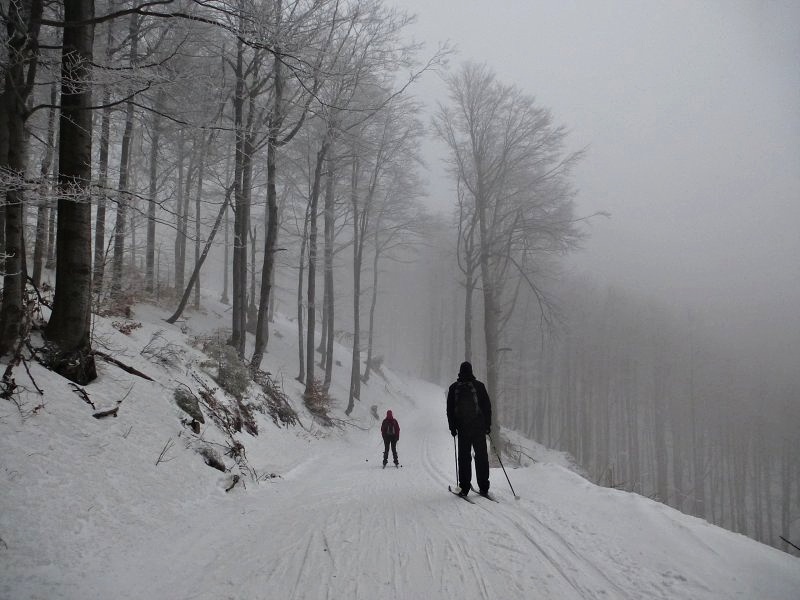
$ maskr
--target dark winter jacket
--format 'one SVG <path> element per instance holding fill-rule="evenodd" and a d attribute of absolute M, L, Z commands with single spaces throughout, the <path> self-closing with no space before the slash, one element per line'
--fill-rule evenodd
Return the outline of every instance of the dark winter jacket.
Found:
<path fill-rule="evenodd" d="M 484 384 L 475 378 L 468 362 L 469 368 L 462 365 L 457 381 L 450 385 L 447 396 L 447 416 L 449 429 L 453 432 L 471 432 L 483 434 L 490 432 L 491 422 L 491 402 Z M 470 410 L 466 417 L 463 411 L 459 411 L 457 405 L 457 389 L 469 394 L 467 400 L 471 397 L 477 404 L 477 410 Z"/>
<path fill-rule="evenodd" d="M 399 440 L 400 434 L 400 429 L 398 421 L 394 418 L 391 410 L 388 410 L 386 417 L 383 421 L 381 427 L 381 434 L 384 439 L 392 439 Z"/>

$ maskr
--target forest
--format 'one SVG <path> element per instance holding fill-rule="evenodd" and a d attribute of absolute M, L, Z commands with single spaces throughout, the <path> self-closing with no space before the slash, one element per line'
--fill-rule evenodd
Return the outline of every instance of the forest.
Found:
<path fill-rule="evenodd" d="M 92 314 L 129 316 L 136 302 L 153 302 L 171 308 L 173 324 L 188 310 L 202 310 L 200 289 L 217 291 L 231 309 L 226 343 L 256 378 L 269 345 L 271 320 L 278 309 L 296 322 L 301 380 L 307 397 L 326 395 L 334 368 L 351 372 L 346 415 L 359 399 L 360 387 L 387 360 L 439 383 L 450 381 L 460 360 L 472 360 L 496 405 L 495 443 L 501 446 L 502 427 L 513 428 L 547 446 L 568 451 L 590 480 L 650 497 L 787 551 L 786 539 L 800 535 L 800 384 L 795 373 L 732 354 L 698 315 L 564 274 L 560 264 L 588 235 L 585 224 L 605 216 L 577 214 L 573 173 L 585 152 L 569 150 L 568 131 L 529 91 L 501 80 L 488 64 L 455 61 L 451 47 L 426 48 L 408 33 L 413 16 L 382 0 L 275 0 L 197 1 L 11 0 L 3 3 L 3 85 L 0 116 L 0 242 L 4 260 L 0 314 L 0 352 L 8 358 L 0 396 L 14 395 L 11 366 L 34 358 L 81 386 L 96 378 Z M 444 170 L 454 192 L 445 212 L 435 210 L 426 193 L 426 170 Z M 442 78 L 447 97 L 432 99 L 417 95 L 419 79 L 433 72 Z M 432 137 L 447 149 L 440 165 L 425 164 L 420 149 Z M 352 348 L 352 364 L 334 364 L 334 340 Z"/>

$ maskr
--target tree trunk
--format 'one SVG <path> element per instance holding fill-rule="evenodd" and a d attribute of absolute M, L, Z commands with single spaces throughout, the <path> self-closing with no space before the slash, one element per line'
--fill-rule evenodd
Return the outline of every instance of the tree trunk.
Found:
<path fill-rule="evenodd" d="M 272 284 L 274 269 L 278 230 L 278 215 L 276 182 L 277 170 L 276 162 L 277 142 L 275 135 L 270 135 L 268 146 L 267 165 L 267 219 L 264 252 L 261 276 L 261 285 L 257 318 L 254 352 L 251 361 L 251 370 L 259 369 L 269 339 L 268 316 L 269 301 L 272 291 Z M 301 251 L 301 270 L 303 260 Z"/>
<path fill-rule="evenodd" d="M 201 206 L 203 187 L 203 181 L 205 173 L 205 156 L 210 148 L 211 136 L 209 136 L 208 143 L 204 143 L 201 151 L 200 160 L 198 168 L 198 180 L 195 201 L 195 230 L 194 269 L 189 288 L 193 283 L 194 287 L 194 306 L 195 310 L 199 310 L 200 306 L 200 281 L 199 276 L 200 272 L 198 266 L 201 260 Z M 222 215 L 227 204 L 227 197 L 224 205 L 216 221 L 212 235 L 216 235 L 216 229 L 221 221 Z M 206 254 L 209 250 L 205 249 L 202 254 Z"/>
<path fill-rule="evenodd" d="M 305 267 L 309 220 L 309 212 L 307 207 L 303 228 L 299 258 L 297 293 L 297 321 L 299 370 L 297 380 L 302 383 L 305 383 L 305 364 L 304 341 L 303 337 L 304 329 L 303 314 L 304 310 L 303 297 L 304 267 Z"/>
<path fill-rule="evenodd" d="M 493 442 L 498 448 L 499 442 L 496 424 L 501 423 L 501 403 L 498 397 L 498 364 L 499 332 L 497 297 L 498 292 L 495 288 L 494 275 L 490 267 L 489 226 L 485 203 L 480 201 L 477 208 L 481 242 L 480 249 L 480 263 L 481 281 L 483 286 L 484 332 L 486 359 L 486 384 L 488 392 L 493 404 L 491 429 Z"/>
<path fill-rule="evenodd" d="M 367 356 L 362 382 L 368 382 L 372 366 L 373 356 L 373 348 L 375 324 L 375 312 L 377 303 L 379 270 L 378 272 L 380 254 L 379 235 L 380 225 L 375 227 L 374 236 L 374 241 L 375 249 L 372 267 L 373 273 L 372 288 L 368 323 Z M 438 362 L 442 353 L 440 347 L 440 352 L 434 357 Z M 438 335 L 439 340 L 442 340 L 442 336 Z"/>
<path fill-rule="evenodd" d="M 224 237 L 223 282 L 223 289 L 220 302 L 226 305 L 230 303 L 229 292 L 229 281 L 230 247 L 229 237 L 230 227 L 230 211 L 226 207 L 225 214 Z"/>
<path fill-rule="evenodd" d="M 653 445 L 656 479 L 656 493 L 660 502 L 669 503 L 668 453 L 666 438 L 667 419 L 666 414 L 666 374 L 664 370 L 664 357 L 657 353 L 653 358 L 653 419 L 652 423 L 653 435 Z"/>
<path fill-rule="evenodd" d="M 53 366 L 56 371 L 82 386 L 97 377 L 90 345 L 91 280 L 92 276 L 91 204 L 89 198 L 89 187 L 91 180 L 92 137 L 91 88 L 85 83 L 83 87 L 76 86 L 75 82 L 89 82 L 92 60 L 94 4 L 92 0 L 64 0 L 64 20 L 75 25 L 65 27 L 62 47 L 61 78 L 62 84 L 61 97 L 59 157 L 59 187 L 56 280 L 52 314 L 45 333 L 48 341 L 55 345 L 56 355 Z"/>
<path fill-rule="evenodd" d="M 93 290 L 97 295 L 102 291 L 105 273 L 106 247 L 105 233 L 108 190 L 108 175 L 110 136 L 111 109 L 110 102 L 110 87 L 106 84 L 103 88 L 101 122 L 99 143 L 98 182 L 99 192 L 96 202 L 94 256 Z M 111 20 L 106 26 L 106 61 L 110 64 L 112 59 L 113 51 L 113 36 L 115 21 Z"/>
<path fill-rule="evenodd" d="M 108 171 L 110 136 L 111 107 L 107 106 L 110 101 L 110 93 L 106 86 L 103 95 L 103 102 L 106 106 L 102 112 L 100 132 L 100 141 L 98 171 L 98 181 L 99 193 L 96 201 L 94 257 L 93 291 L 98 294 L 102 292 L 105 273 L 106 245 L 105 234 L 108 186 Z"/>
<path fill-rule="evenodd" d="M 326 136 L 317 154 L 308 215 L 309 223 L 307 294 L 307 323 L 306 346 L 306 374 L 305 391 L 307 395 L 311 394 L 314 384 L 314 361 L 316 309 L 316 272 L 317 250 L 317 214 L 322 174 L 322 167 L 325 162 L 329 141 Z"/>
<path fill-rule="evenodd" d="M 360 280 L 362 257 L 361 245 L 363 241 L 360 232 L 360 213 L 358 203 L 359 159 L 355 156 L 352 163 L 351 180 L 351 205 L 353 225 L 353 333 L 350 385 L 348 399 L 348 405 L 344 414 L 349 416 L 354 408 L 354 401 L 360 396 L 360 341 L 359 337 L 360 321 L 360 297 Z"/>
<path fill-rule="evenodd" d="M 185 282 L 188 238 L 189 215 L 189 211 L 191 203 L 193 179 L 197 171 L 197 162 L 202 151 L 196 142 L 196 135 L 191 138 L 192 147 L 189 153 L 189 161 L 185 173 L 185 188 L 180 196 L 182 205 L 180 211 L 180 216 L 178 230 L 176 238 L 177 249 L 176 256 L 176 266 L 175 287 L 176 291 L 184 288 Z"/>
<path fill-rule="evenodd" d="M 225 210 L 224 237 L 223 278 L 223 289 L 220 302 L 226 305 L 230 303 L 229 292 L 230 249 L 230 222 L 231 202 Z M 230 157 L 230 152 L 227 152 L 228 160 L 226 160 L 226 181 L 230 181 L 230 168 L 231 164 Z"/>
<path fill-rule="evenodd" d="M 165 98 L 164 92 L 160 89 L 156 100 L 156 106 L 153 115 L 149 162 L 149 186 L 146 243 L 145 289 L 150 294 L 154 293 L 156 287 L 155 276 L 155 251 L 157 191 L 158 162 L 162 120 L 160 114 Z"/>
<path fill-rule="evenodd" d="M 121 144 L 120 167 L 115 228 L 112 282 L 112 294 L 119 296 L 122 290 L 127 212 L 129 201 L 129 175 L 131 151 L 133 141 L 134 111 L 134 105 L 131 101 L 126 103 L 126 114 L 124 131 Z M 135 13 L 130 15 L 129 30 L 129 37 L 131 41 L 129 63 L 133 68 L 137 61 L 138 46 L 139 16 Z"/>
<path fill-rule="evenodd" d="M 236 140 L 234 168 L 234 222 L 232 276 L 232 293 L 233 297 L 232 318 L 232 333 L 229 343 L 240 357 L 244 357 L 246 340 L 247 250 L 247 237 L 249 229 L 249 208 L 247 192 L 243 188 L 243 176 L 246 158 L 245 154 L 244 103 L 245 98 L 244 85 L 244 69 L 243 64 L 244 46 L 243 41 L 239 40 L 237 46 L 235 93 L 233 98 L 234 114 L 234 125 Z M 243 16 L 239 24 L 240 29 L 244 28 Z"/>
<path fill-rule="evenodd" d="M 188 301 L 192 288 L 196 285 L 199 278 L 199 273 L 212 245 L 215 236 L 221 223 L 223 215 L 226 213 L 232 189 L 227 192 L 222 206 L 221 206 L 213 227 L 206 242 L 203 250 L 196 260 L 194 268 L 188 284 L 185 289 L 178 307 L 171 317 L 167 319 L 167 323 L 174 323 L 181 315 Z"/>
<path fill-rule="evenodd" d="M 323 296 L 321 314 L 320 338 L 315 351 L 320 355 L 318 364 L 319 368 L 324 370 L 325 366 L 328 332 L 328 307 L 330 290 L 328 286 L 328 280 L 327 273 L 323 265 Z M 323 253 L 328 249 L 325 246 Z"/>
<path fill-rule="evenodd" d="M 24 178 L 27 165 L 27 144 L 24 126 L 27 115 L 26 103 L 35 75 L 38 57 L 37 51 L 39 24 L 42 12 L 41 0 L 36 0 L 27 5 L 19 0 L 12 0 L 4 12 L 7 32 L 4 88 L 0 101 L 3 114 L 0 118 L 0 167 L 6 169 L 13 178 L 13 184 L 6 190 L 3 233 L 3 248 L 6 255 L 3 274 L 2 306 L 0 310 L 0 354 L 6 353 L 13 345 L 21 331 L 23 311 L 23 297 L 26 274 L 24 236 Z"/>
<path fill-rule="evenodd" d="M 791 532 L 792 517 L 794 516 L 793 511 L 799 504 L 792 502 L 792 484 L 793 482 L 792 467 L 797 461 L 797 455 L 796 450 L 800 450 L 800 448 L 793 448 L 793 446 L 800 446 L 800 444 L 793 444 L 792 439 L 787 435 L 782 441 L 781 445 L 780 466 L 779 470 L 781 483 L 780 486 L 780 526 L 784 536 L 789 536 Z M 797 491 L 797 495 L 800 495 L 800 481 L 794 481 Z"/>
<path fill-rule="evenodd" d="M 465 291 L 464 320 L 464 360 L 472 363 L 472 339 L 473 295 L 475 284 L 472 272 L 471 271 L 466 274 Z"/>
<path fill-rule="evenodd" d="M 326 181 L 325 204 L 324 236 L 325 240 L 324 272 L 325 290 L 324 314 L 325 318 L 323 332 L 320 342 L 320 346 L 323 350 L 321 360 L 325 373 L 323 384 L 323 389 L 327 392 L 331 386 L 333 367 L 334 317 L 335 296 L 334 291 L 333 258 L 335 211 L 335 177 L 336 173 L 335 162 L 331 157 L 328 161 L 328 172 Z M 333 155 L 333 141 L 328 154 Z"/>
<path fill-rule="evenodd" d="M 175 213 L 176 220 L 175 231 L 175 236 L 173 245 L 174 263 L 174 272 L 175 290 L 184 289 L 185 263 L 185 258 L 183 251 L 185 248 L 182 238 L 186 216 L 183 212 L 184 204 L 183 200 L 185 191 L 185 179 L 186 179 L 184 162 L 186 157 L 185 146 L 185 135 L 182 129 L 178 135 L 176 160 L 177 164 L 176 200 Z"/>
<path fill-rule="evenodd" d="M 41 284 L 42 273 L 44 261 L 44 255 L 46 244 L 47 226 L 47 222 L 49 218 L 49 211 L 45 200 L 40 198 L 40 203 L 37 210 L 35 243 L 34 244 L 32 281 L 34 286 L 38 288 Z"/>
<path fill-rule="evenodd" d="M 48 244 L 47 240 L 50 205 L 48 197 L 49 186 L 48 179 L 52 166 L 54 150 L 55 128 L 57 111 L 56 106 L 58 95 L 55 83 L 51 84 L 50 103 L 51 107 L 48 112 L 48 121 L 45 151 L 40 170 L 40 183 L 39 188 L 41 192 L 40 204 L 37 213 L 36 236 L 33 263 L 33 282 L 36 287 L 40 286 L 41 280 Z"/>
<path fill-rule="evenodd" d="M 48 241 L 45 264 L 47 269 L 54 269 L 56 265 L 56 246 L 57 210 L 57 203 L 53 203 L 49 212 L 48 231 L 47 239 Z M 59 172 L 59 168 L 54 165 L 53 176 L 53 180 L 56 181 L 55 187 L 57 188 L 57 173 Z M 0 210 L 4 211 L 4 207 L 0 207 Z"/>
<path fill-rule="evenodd" d="M 266 230 L 264 244 L 264 252 L 261 276 L 261 285 L 255 335 L 254 351 L 251 361 L 251 371 L 259 369 L 269 339 L 268 314 L 275 268 L 275 253 L 277 248 L 278 226 L 277 181 L 277 155 L 280 144 L 278 138 L 283 120 L 283 102 L 284 78 L 281 60 L 276 55 L 273 68 L 274 88 L 272 115 L 269 124 L 267 151 L 267 199 Z M 279 3 L 276 9 L 279 20 L 281 8 Z M 303 371 L 302 360 L 299 371 Z"/>
<path fill-rule="evenodd" d="M 249 301 L 247 313 L 248 331 L 252 333 L 256 332 L 258 317 L 258 313 L 255 302 L 256 274 L 256 252 L 258 229 L 256 226 L 250 228 L 249 236 L 250 244 L 250 259 L 249 278 L 250 286 Z"/>

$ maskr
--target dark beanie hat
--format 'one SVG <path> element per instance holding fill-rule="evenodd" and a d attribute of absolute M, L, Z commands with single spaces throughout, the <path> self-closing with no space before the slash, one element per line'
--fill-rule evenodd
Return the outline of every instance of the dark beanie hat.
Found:
<path fill-rule="evenodd" d="M 465 379 L 474 377 L 471 363 L 467 361 L 461 363 L 459 370 L 459 378 Z"/>

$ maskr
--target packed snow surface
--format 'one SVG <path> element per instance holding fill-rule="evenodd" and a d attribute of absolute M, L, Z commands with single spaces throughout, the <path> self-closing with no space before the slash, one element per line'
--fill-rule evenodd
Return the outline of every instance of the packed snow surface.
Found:
<path fill-rule="evenodd" d="M 455 479 L 454 443 L 447 429 L 443 388 L 388 371 L 371 376 L 351 417 L 344 416 L 350 369 L 346 350 L 337 346 L 338 366 L 331 390 L 338 427 L 322 427 L 302 408 L 293 322 L 276 322 L 263 366 L 282 382 L 303 426 L 279 427 L 261 417 L 259 435 L 238 434 L 253 472 L 227 493 L 233 475 L 208 468 L 196 451 L 201 441 L 183 425 L 172 395 L 178 384 L 195 385 L 201 357 L 187 342 L 196 333 L 224 325 L 222 308 L 190 316 L 181 327 L 166 325 L 160 310 L 139 305 L 133 318 L 143 325 L 126 336 L 98 318 L 97 331 L 109 353 L 153 377 L 153 383 L 101 361 L 99 380 L 84 388 L 99 410 L 121 401 L 118 418 L 92 419 L 93 410 L 64 380 L 31 363 L 31 380 L 19 366 L 16 381 L 28 390 L 15 403 L 0 399 L 0 597 L 4 600 L 405 599 L 576 599 L 797 600 L 800 596 L 800 559 L 634 494 L 596 486 L 575 473 L 563 456 L 514 435 L 527 456 L 520 467 L 509 457 L 503 459 L 516 499 L 500 466 L 491 470 L 492 491 L 499 504 L 471 494 L 472 505 L 446 492 Z M 402 467 L 381 469 L 380 422 L 370 412 L 375 404 L 381 419 L 390 408 L 402 427 L 398 450 Z M 181 364 L 155 363 L 139 353 L 156 332 L 172 351 L 180 347 Z M 210 443 L 223 444 L 208 419 L 200 437 Z"/>

